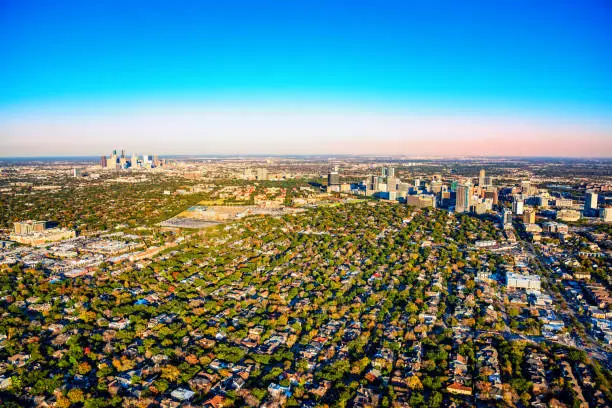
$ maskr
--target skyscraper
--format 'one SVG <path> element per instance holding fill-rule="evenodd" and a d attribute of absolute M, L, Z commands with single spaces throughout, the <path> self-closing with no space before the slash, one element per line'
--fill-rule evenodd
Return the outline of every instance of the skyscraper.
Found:
<path fill-rule="evenodd" d="M 101 156 L 100 160 L 100 164 L 102 168 L 106 168 L 107 166 L 107 157 L 105 156 Z"/>
<path fill-rule="evenodd" d="M 519 199 L 515 197 L 515 201 L 512 204 L 512 209 L 514 214 L 519 215 L 523 215 L 524 208 L 524 204 L 523 200 Z"/>
<path fill-rule="evenodd" d="M 456 199 L 455 212 L 467 212 L 470 210 L 471 202 L 472 190 L 472 186 L 470 182 L 463 183 L 458 183 L 456 191 Z"/>
<path fill-rule="evenodd" d="M 534 210 L 525 210 L 523 216 L 523 222 L 526 224 L 534 224 L 536 219 L 536 214 Z"/>
<path fill-rule="evenodd" d="M 512 212 L 511 210 L 507 208 L 503 208 L 502 211 L 501 216 L 502 214 L 502 223 L 504 226 L 511 225 L 512 223 Z"/>
<path fill-rule="evenodd" d="M 531 185 L 530 181 L 526 180 L 528 181 L 522 181 L 521 184 L 521 190 L 522 194 L 526 195 L 530 195 L 531 191 Z"/>
<path fill-rule="evenodd" d="M 371 193 L 379 192 L 378 191 L 379 178 L 375 175 L 370 175 L 369 177 L 368 175 L 367 186 L 367 190 Z"/>
<path fill-rule="evenodd" d="M 597 210 L 598 202 L 598 194 L 591 190 L 587 190 L 585 195 L 584 208 L 584 212 L 589 213 L 593 212 L 593 210 Z"/>
<path fill-rule="evenodd" d="M 328 173 L 328 186 L 339 185 L 340 183 L 339 173 L 336 171 L 332 171 Z"/>
<path fill-rule="evenodd" d="M 481 169 L 479 173 L 479 186 L 481 187 L 485 186 L 485 180 L 486 174 L 485 169 Z"/>
<path fill-rule="evenodd" d="M 117 165 L 118 161 L 117 152 L 116 150 L 113 150 L 113 153 L 107 163 L 107 167 L 111 168 L 112 169 L 117 169 Z"/>

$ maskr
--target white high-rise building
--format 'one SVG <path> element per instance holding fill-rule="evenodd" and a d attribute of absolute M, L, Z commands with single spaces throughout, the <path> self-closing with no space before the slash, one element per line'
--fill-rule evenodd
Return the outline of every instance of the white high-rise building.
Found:
<path fill-rule="evenodd" d="M 519 199 L 515 199 L 515 200 L 513 203 L 512 209 L 514 214 L 519 215 L 523 215 L 524 209 L 524 203 L 523 201 Z"/>

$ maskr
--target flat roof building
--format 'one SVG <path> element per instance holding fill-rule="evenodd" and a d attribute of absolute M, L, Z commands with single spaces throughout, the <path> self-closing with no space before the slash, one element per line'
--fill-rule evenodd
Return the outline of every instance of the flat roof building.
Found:
<path fill-rule="evenodd" d="M 535 275 L 525 275 L 512 272 L 508 272 L 506 278 L 507 276 L 507 287 L 512 288 L 531 289 L 540 290 L 541 286 L 541 281 L 539 276 Z"/>

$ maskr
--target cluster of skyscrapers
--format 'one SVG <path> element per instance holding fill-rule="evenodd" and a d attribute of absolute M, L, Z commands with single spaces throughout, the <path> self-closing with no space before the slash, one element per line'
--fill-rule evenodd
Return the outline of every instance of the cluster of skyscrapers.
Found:
<path fill-rule="evenodd" d="M 520 216 L 527 225 L 535 224 L 536 208 L 546 211 L 550 205 L 554 207 L 553 217 L 562 221 L 576 221 L 582 217 L 598 217 L 607 222 L 612 222 L 612 208 L 598 208 L 598 194 L 591 190 L 586 190 L 583 211 L 579 211 L 572 199 L 561 196 L 550 196 L 547 190 L 539 189 L 528 180 L 521 181 L 519 185 L 500 187 L 494 185 L 494 178 L 487 175 L 485 169 L 480 170 L 475 184 L 472 178 L 462 178 L 445 183 L 440 174 L 434 174 L 430 180 L 415 179 L 410 183 L 402 181 L 397 175 L 394 167 L 382 167 L 380 175 L 369 175 L 359 184 L 342 183 L 337 167 L 327 174 L 328 192 L 349 192 L 391 200 L 399 200 L 417 208 L 430 207 L 448 208 L 458 213 L 484 214 L 496 210 L 499 214 L 503 225 L 510 226 L 514 216 Z M 506 207 L 500 203 L 500 197 L 510 205 Z"/>
<path fill-rule="evenodd" d="M 131 157 L 126 155 L 124 150 L 122 148 L 120 156 L 118 154 L 116 148 L 110 156 L 111 157 L 101 156 L 100 164 L 102 168 L 121 170 L 120 169 L 140 168 L 147 169 L 163 166 L 164 162 L 159 159 L 157 155 L 143 155 L 139 156 L 133 153 Z"/>

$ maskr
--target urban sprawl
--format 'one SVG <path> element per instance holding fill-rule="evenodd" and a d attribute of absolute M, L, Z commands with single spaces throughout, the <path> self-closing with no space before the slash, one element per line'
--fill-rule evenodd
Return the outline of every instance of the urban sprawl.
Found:
<path fill-rule="evenodd" d="M 312 157 L 163 157 L 114 152 L 99 159 L 0 161 L 0 406 L 67 407 L 242 407 L 607 407 L 612 406 L 612 160 L 498 158 Z"/>

